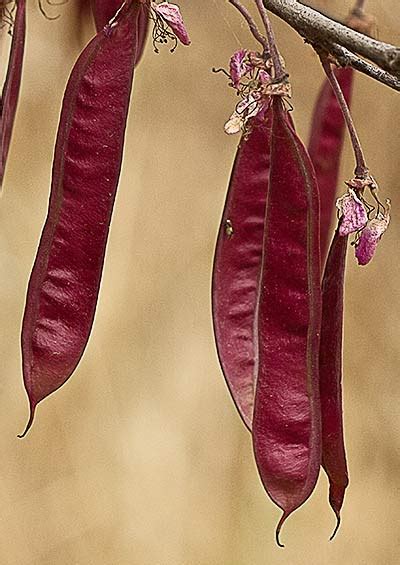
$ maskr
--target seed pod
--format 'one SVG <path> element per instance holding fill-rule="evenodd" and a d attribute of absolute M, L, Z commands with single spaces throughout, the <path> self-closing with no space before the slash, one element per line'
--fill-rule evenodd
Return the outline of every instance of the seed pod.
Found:
<path fill-rule="evenodd" d="M 10 54 L 5 82 L 2 90 L 2 94 L 0 102 L 0 188 L 1 190 L 4 174 L 15 117 L 19 95 L 22 71 L 24 52 L 26 24 L 25 25 L 26 13 L 26 7 L 25 0 L 16 0 L 16 9 L 15 18 L 13 24 L 13 30 Z"/>
<path fill-rule="evenodd" d="M 24 435 L 31 426 L 37 404 L 65 383 L 76 367 L 85 349 L 92 326 L 98 295 L 111 216 L 120 172 L 127 115 L 132 83 L 136 52 L 138 21 L 141 7 L 135 2 L 127 1 L 113 24 L 100 31 L 84 50 L 75 65 L 67 85 L 63 103 L 55 150 L 51 192 L 48 213 L 29 283 L 22 330 L 22 349 L 24 380 L 30 403 L 30 418 Z"/>
<path fill-rule="evenodd" d="M 340 524 L 340 511 L 343 503 L 345 491 L 348 484 L 348 476 L 343 431 L 342 404 L 342 346 L 344 295 L 344 282 L 346 255 L 348 236 L 341 236 L 339 226 L 335 233 L 328 256 L 325 268 L 322 285 L 322 313 L 319 361 L 320 371 L 320 388 L 322 431 L 322 465 L 328 477 L 330 486 L 329 502 L 337 517 L 337 524 L 331 538 L 335 535 Z"/>
<path fill-rule="evenodd" d="M 102 30 L 112 19 L 122 5 L 124 0 L 91 0 L 92 9 L 94 17 L 97 32 Z M 140 4 L 140 12 L 138 17 L 137 48 L 136 64 L 138 64 L 141 58 L 145 44 L 148 30 L 149 18 L 149 2 L 137 0 L 133 0 Z"/>
<path fill-rule="evenodd" d="M 115 15 L 120 7 L 122 6 L 124 0 L 91 0 L 93 14 L 97 31 L 99 31 L 105 27 Z"/>
<path fill-rule="evenodd" d="M 268 190 L 270 154 L 271 114 L 270 110 L 264 119 L 257 118 L 252 124 L 250 132 L 242 138 L 236 156 L 230 181 L 216 246 L 212 280 L 212 300 L 214 331 L 220 363 L 234 402 L 246 426 L 251 430 L 258 352 L 257 313 L 265 216 L 265 208 Z"/>
<path fill-rule="evenodd" d="M 335 201 L 340 165 L 340 159 L 344 142 L 345 124 L 342 112 L 328 80 L 325 80 L 318 97 L 314 110 L 312 122 L 311 133 L 308 150 L 316 172 L 320 193 L 320 240 L 322 264 L 324 263 L 329 245 L 332 213 L 335 207 Z M 336 70 L 335 74 L 348 104 L 350 105 L 354 72 L 351 67 Z"/>
<path fill-rule="evenodd" d="M 256 461 L 262 482 L 271 499 L 284 511 L 276 530 L 278 545 L 281 526 L 289 515 L 307 500 L 316 485 L 321 460 L 321 426 L 318 372 L 319 338 L 321 318 L 319 219 L 319 198 L 314 169 L 308 154 L 287 118 L 281 99 L 275 97 L 273 104 L 270 177 L 266 213 L 260 295 L 258 313 L 259 357 L 253 421 L 253 442 Z"/>

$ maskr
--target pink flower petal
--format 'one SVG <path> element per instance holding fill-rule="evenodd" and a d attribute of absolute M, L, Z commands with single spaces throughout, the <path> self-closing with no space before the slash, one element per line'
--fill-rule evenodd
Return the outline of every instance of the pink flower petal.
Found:
<path fill-rule="evenodd" d="M 368 219 L 367 212 L 363 204 L 352 189 L 349 189 L 349 192 L 337 200 L 336 205 L 341 215 L 341 221 L 339 229 L 339 234 L 342 236 L 346 236 L 359 230 L 366 226 Z"/>
<path fill-rule="evenodd" d="M 360 238 L 356 246 L 355 253 L 359 265 L 365 265 L 369 263 L 373 257 L 380 239 L 386 230 L 388 226 L 390 219 L 389 211 L 387 211 L 385 215 L 379 214 L 375 219 L 371 220 L 361 233 Z"/>
<path fill-rule="evenodd" d="M 239 86 L 240 81 L 243 76 L 248 72 L 248 65 L 244 64 L 244 60 L 247 54 L 247 50 L 243 49 L 240 49 L 233 54 L 230 60 L 229 66 L 230 70 L 230 75 L 232 82 L 235 87 Z"/>
<path fill-rule="evenodd" d="M 259 75 L 259 79 L 262 84 L 266 84 L 270 83 L 271 79 L 271 75 L 266 71 L 264 70 L 260 70 Z"/>
<path fill-rule="evenodd" d="M 182 44 L 189 45 L 191 42 L 184 23 L 182 16 L 180 12 L 180 8 L 176 5 L 168 2 L 163 2 L 159 4 L 152 2 L 152 7 L 155 12 L 162 17 L 167 24 Z"/>

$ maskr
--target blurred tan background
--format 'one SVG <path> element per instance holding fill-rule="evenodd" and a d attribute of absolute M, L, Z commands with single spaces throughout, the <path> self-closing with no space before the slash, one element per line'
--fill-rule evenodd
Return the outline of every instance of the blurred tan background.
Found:
<path fill-rule="evenodd" d="M 373 174 L 379 179 L 383 194 L 393 199 L 393 221 L 371 266 L 358 268 L 350 252 L 346 300 L 345 371 L 345 425 L 351 481 L 345 503 L 342 528 L 333 542 L 327 542 L 335 522 L 327 501 L 327 483 L 323 472 L 313 497 L 288 521 L 282 533 L 285 550 L 275 547 L 273 532 L 280 513 L 263 492 L 254 465 L 250 438 L 236 413 L 217 364 L 210 314 L 210 276 L 214 244 L 237 139 L 224 135 L 222 126 L 236 101 L 223 76 L 211 74 L 211 66 L 226 66 L 230 54 L 240 46 L 255 46 L 236 12 L 224 0 L 180 1 L 193 43 L 190 48 L 179 47 L 173 56 L 165 48 L 157 57 L 149 46 L 136 75 L 123 166 L 94 328 L 86 353 L 71 381 L 39 406 L 34 427 L 24 441 L 16 438 L 26 423 L 28 408 L 21 375 L 19 337 L 26 287 L 47 206 L 53 148 L 63 90 L 74 60 L 93 32 L 91 21 L 80 13 L 78 0 L 46 10 L 62 15 L 53 23 L 42 18 L 35 0 L 28 1 L 28 36 L 21 98 L 0 208 L 0 453 L 0 565 L 320 565 L 393 565 L 400 562 L 400 391 L 399 368 L 400 287 L 399 236 L 399 94 L 364 77 L 357 77 L 354 99 L 354 115 Z M 292 77 L 296 123 L 306 139 L 311 109 L 322 74 L 315 56 L 296 34 L 274 19 L 281 49 Z M 378 37 L 399 44 L 400 7 L 397 0 L 368 1 L 368 8 L 378 16 Z M 351 0 L 312 2 L 339 17 L 346 15 Z M 341 178 L 352 175 L 353 161 L 347 145 Z M 3 70 L 7 42 L 3 36 Z"/>

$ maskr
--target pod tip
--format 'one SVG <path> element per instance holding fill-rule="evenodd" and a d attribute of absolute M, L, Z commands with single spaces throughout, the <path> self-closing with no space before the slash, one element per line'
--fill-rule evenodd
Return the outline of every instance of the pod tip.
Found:
<path fill-rule="evenodd" d="M 20 438 L 24 438 L 27 434 L 31 427 L 33 423 L 35 412 L 35 406 L 31 406 L 30 409 L 30 416 L 27 424 L 22 434 L 18 434 L 17 437 Z"/>
<path fill-rule="evenodd" d="M 280 538 L 280 534 L 282 526 L 289 514 L 290 513 L 284 512 L 281 518 L 278 523 L 277 528 L 276 526 L 275 537 L 276 543 L 279 547 L 283 548 L 285 547 L 284 544 L 281 543 Z"/>
<path fill-rule="evenodd" d="M 335 512 L 337 520 L 336 525 L 332 534 L 329 539 L 329 541 L 332 541 L 336 535 L 337 532 L 340 526 L 341 522 L 341 517 L 339 512 Z"/>

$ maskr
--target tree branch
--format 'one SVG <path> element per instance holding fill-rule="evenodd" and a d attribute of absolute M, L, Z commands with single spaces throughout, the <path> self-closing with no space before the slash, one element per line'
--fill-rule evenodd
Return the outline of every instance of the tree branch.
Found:
<path fill-rule="evenodd" d="M 350 66 L 368 76 L 378 81 L 395 90 L 400 92 L 400 79 L 387 72 L 382 69 L 371 64 L 361 59 L 345 48 L 338 44 L 332 43 L 329 47 L 330 54 L 331 52 L 339 64 L 344 67 Z"/>
<path fill-rule="evenodd" d="M 309 42 L 323 47 L 332 52 L 331 45 L 338 45 L 350 51 L 368 59 L 382 69 L 390 73 L 400 79 L 400 48 L 374 39 L 355 31 L 344 25 L 327 17 L 318 11 L 307 6 L 296 0 L 263 0 L 265 7 L 286 22 Z"/>

